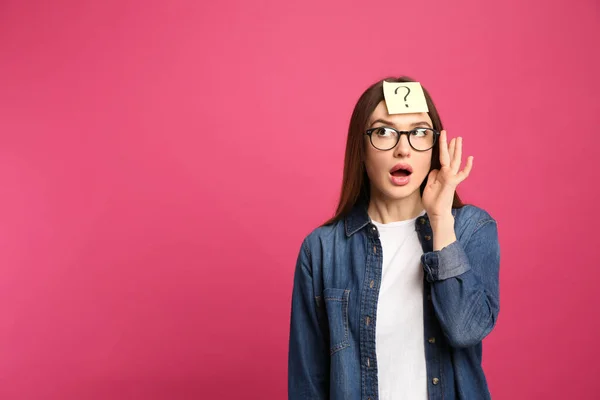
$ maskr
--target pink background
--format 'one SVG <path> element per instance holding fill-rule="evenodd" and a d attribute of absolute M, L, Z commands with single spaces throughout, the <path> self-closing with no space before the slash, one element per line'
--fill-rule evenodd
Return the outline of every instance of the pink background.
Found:
<path fill-rule="evenodd" d="M 451 137 L 463 135 L 466 155 L 475 155 L 473 174 L 458 190 L 466 201 L 487 209 L 499 222 L 501 246 L 501 312 L 498 326 L 484 343 L 484 363 L 494 399 L 593 399 L 597 393 L 600 325 L 598 319 L 598 208 L 597 185 L 600 67 L 598 54 L 600 13 L 597 0 L 457 2 L 239 1 L 3 1 L 0 5 L 0 399 L 282 399 L 286 397 L 288 323 L 294 264 L 302 237 L 332 213 L 338 195 L 348 120 L 358 96 L 372 82 L 390 75 L 408 74 L 423 82 L 434 97 Z"/>

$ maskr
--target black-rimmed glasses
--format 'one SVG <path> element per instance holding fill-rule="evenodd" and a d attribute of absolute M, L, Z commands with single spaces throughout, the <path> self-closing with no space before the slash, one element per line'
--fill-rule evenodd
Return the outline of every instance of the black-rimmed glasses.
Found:
<path fill-rule="evenodd" d="M 398 143 L 402 134 L 406 134 L 407 135 L 410 146 L 417 151 L 426 151 L 433 148 L 440 133 L 434 129 L 428 128 L 418 128 L 408 131 L 401 131 L 388 127 L 378 127 L 376 128 L 368 129 L 365 134 L 369 136 L 371 144 L 376 148 L 383 151 L 393 149 Z"/>

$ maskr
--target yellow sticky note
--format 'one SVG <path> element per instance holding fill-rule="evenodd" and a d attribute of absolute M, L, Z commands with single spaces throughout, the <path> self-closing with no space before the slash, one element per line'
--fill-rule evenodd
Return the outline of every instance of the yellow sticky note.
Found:
<path fill-rule="evenodd" d="M 419 113 L 429 111 L 421 84 L 417 82 L 390 82 L 384 81 L 383 86 L 384 96 L 389 114 Z"/>

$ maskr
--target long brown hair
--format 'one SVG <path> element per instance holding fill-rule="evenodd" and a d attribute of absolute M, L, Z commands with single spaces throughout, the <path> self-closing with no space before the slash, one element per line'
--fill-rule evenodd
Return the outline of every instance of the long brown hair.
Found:
<path fill-rule="evenodd" d="M 386 78 L 369 86 L 356 103 L 350 122 L 347 139 L 341 192 L 337 208 L 334 216 L 322 225 L 328 225 L 341 219 L 349 213 L 356 204 L 368 205 L 370 200 L 370 182 L 364 165 L 365 157 L 365 146 L 364 135 L 370 116 L 380 102 L 384 100 L 383 89 L 383 81 L 394 82 L 416 82 L 407 76 Z M 423 87 L 424 93 L 429 111 L 428 113 L 433 123 L 433 128 L 439 132 L 444 129 L 437 110 L 427 90 Z M 441 168 L 439 157 L 439 139 L 432 150 L 431 170 Z M 455 191 L 452 208 L 460 208 L 465 205 Z M 427 183 L 426 177 L 420 187 L 421 196 Z"/>

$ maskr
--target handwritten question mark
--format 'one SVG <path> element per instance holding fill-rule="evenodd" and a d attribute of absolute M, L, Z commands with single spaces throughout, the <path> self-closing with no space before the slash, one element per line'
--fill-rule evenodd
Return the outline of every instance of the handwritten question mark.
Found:
<path fill-rule="evenodd" d="M 404 100 L 406 103 L 406 100 L 410 92 L 410 88 L 406 86 L 398 86 L 395 90 L 395 92 L 393 93 L 397 94 L 399 88 L 406 88 L 407 90 L 407 92 L 405 96 L 404 95 Z M 409 105 L 405 103 L 405 106 L 408 107 L 409 107 Z"/>

